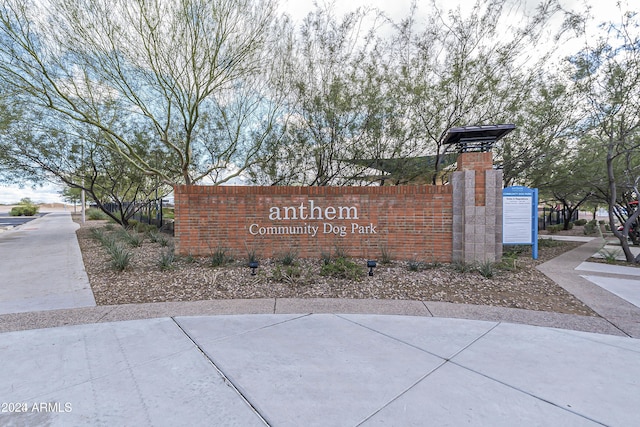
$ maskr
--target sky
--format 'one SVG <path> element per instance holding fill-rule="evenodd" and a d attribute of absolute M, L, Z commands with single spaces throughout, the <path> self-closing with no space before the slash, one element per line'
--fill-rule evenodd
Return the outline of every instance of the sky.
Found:
<path fill-rule="evenodd" d="M 280 10 L 290 15 L 293 20 L 300 23 L 308 13 L 314 9 L 314 3 L 323 4 L 333 4 L 336 15 L 340 16 L 347 12 L 363 6 L 384 10 L 389 17 L 396 21 L 408 16 L 412 0 L 342 0 L 338 1 L 312 0 L 279 0 Z M 18 202 L 21 198 L 28 197 L 34 201 L 43 203 L 62 202 L 59 194 L 61 188 L 51 183 L 45 183 L 35 188 L 0 184 L 0 204 L 9 204 Z M 563 8 L 577 10 L 584 10 L 585 4 L 590 5 L 592 14 L 598 22 L 619 19 L 619 13 L 616 6 L 617 0 L 560 0 Z M 435 0 L 444 10 L 453 8 L 460 5 L 462 11 L 469 10 L 475 2 L 474 0 Z M 418 10 L 428 10 L 431 0 L 417 0 Z M 528 9 L 534 7 L 540 2 L 537 0 L 526 0 Z M 622 0 L 623 5 L 627 5 L 627 11 L 632 3 L 627 0 Z M 595 23 L 590 30 L 595 32 Z M 640 6 L 636 6 L 635 10 L 640 10 Z"/>

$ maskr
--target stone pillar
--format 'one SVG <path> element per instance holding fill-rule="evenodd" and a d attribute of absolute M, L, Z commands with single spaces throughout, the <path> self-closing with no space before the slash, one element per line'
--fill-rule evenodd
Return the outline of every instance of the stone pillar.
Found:
<path fill-rule="evenodd" d="M 458 158 L 457 171 L 453 173 L 452 179 L 453 191 L 453 260 L 467 263 L 500 261 L 502 254 L 502 170 L 493 170 L 492 153 L 488 152 L 460 153 Z"/>

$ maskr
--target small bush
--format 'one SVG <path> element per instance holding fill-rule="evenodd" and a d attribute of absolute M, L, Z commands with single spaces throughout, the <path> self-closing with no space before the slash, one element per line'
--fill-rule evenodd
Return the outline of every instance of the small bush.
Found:
<path fill-rule="evenodd" d="M 618 258 L 622 253 L 619 249 L 610 250 L 602 248 L 598 253 L 602 256 L 606 263 L 611 264 L 616 263 Z"/>
<path fill-rule="evenodd" d="M 210 267 L 218 267 L 223 266 L 231 262 L 232 262 L 232 258 L 227 255 L 227 250 L 223 248 L 218 248 L 212 254 L 210 258 Z"/>
<path fill-rule="evenodd" d="M 116 243 L 115 243 L 107 248 L 109 253 L 111 257 L 111 264 L 114 269 L 118 271 L 124 271 L 130 264 L 131 259 L 134 255 L 124 247 Z"/>
<path fill-rule="evenodd" d="M 172 270 L 176 267 L 174 266 L 175 256 L 173 250 L 162 251 L 158 264 L 160 270 L 165 271 Z"/>
<path fill-rule="evenodd" d="M 552 239 L 545 239 L 539 238 L 538 241 L 538 247 L 541 248 L 550 248 L 555 247 L 562 246 L 563 243 L 561 241 Z"/>
<path fill-rule="evenodd" d="M 489 261 L 484 261 L 486 262 L 481 262 L 476 266 L 476 270 L 484 277 L 488 279 L 493 278 L 495 274 L 495 265 L 494 263 Z"/>
<path fill-rule="evenodd" d="M 29 198 L 22 198 L 18 205 L 12 208 L 9 213 L 12 216 L 33 216 L 38 213 L 39 207 L 32 202 Z"/>
<path fill-rule="evenodd" d="M 338 246 L 337 245 L 334 249 L 334 257 L 337 259 L 347 259 L 348 257 L 347 251 L 342 247 Z"/>
<path fill-rule="evenodd" d="M 9 214 L 11 215 L 9 216 L 34 216 L 38 211 L 38 207 L 36 206 L 16 206 L 11 209 Z"/>
<path fill-rule="evenodd" d="M 386 246 L 381 248 L 381 255 L 380 262 L 383 264 L 387 265 L 392 263 L 392 256 L 390 252 Z"/>
<path fill-rule="evenodd" d="M 454 261 L 451 265 L 452 268 L 459 273 L 467 273 L 473 271 L 473 266 L 464 262 L 465 261 Z"/>
<path fill-rule="evenodd" d="M 114 238 L 109 234 L 105 233 L 102 229 L 98 228 L 92 228 L 90 232 L 91 237 L 99 242 L 105 247 L 107 247 L 115 243 Z"/>
<path fill-rule="evenodd" d="M 283 282 L 288 283 L 292 285 L 296 284 L 300 279 L 302 275 L 302 272 L 299 266 L 295 265 L 289 265 L 281 266 L 277 265 L 273 271 L 272 276 L 273 279 L 279 282 Z"/>
<path fill-rule="evenodd" d="M 133 231 L 128 231 L 123 228 L 119 232 L 119 237 L 128 244 L 132 247 L 140 247 L 144 241 L 144 235 Z"/>
<path fill-rule="evenodd" d="M 595 220 L 591 220 L 584 226 L 583 233 L 586 235 L 591 235 L 596 233 L 597 229 L 597 223 Z"/>
<path fill-rule="evenodd" d="M 425 264 L 421 261 L 412 260 L 408 260 L 407 267 L 409 271 L 416 272 L 423 270 L 425 268 Z"/>
<path fill-rule="evenodd" d="M 294 249 L 290 249 L 279 256 L 278 261 L 285 266 L 291 266 L 295 265 L 298 255 L 297 251 Z"/>
<path fill-rule="evenodd" d="M 562 224 L 559 224 L 555 225 L 551 225 L 547 226 L 547 230 L 550 234 L 554 234 L 562 230 L 563 229 L 563 225 Z"/>
<path fill-rule="evenodd" d="M 151 233 L 157 231 L 157 227 L 154 225 L 141 222 L 138 222 L 135 226 L 135 230 L 139 233 Z"/>
<path fill-rule="evenodd" d="M 497 264 L 497 268 L 508 271 L 516 271 L 517 269 L 517 263 L 518 257 L 504 256 L 503 257 L 499 264 Z"/>
<path fill-rule="evenodd" d="M 252 249 L 247 249 L 247 261 L 248 263 L 257 262 L 259 261 L 259 256 L 256 250 Z"/>
<path fill-rule="evenodd" d="M 108 216 L 102 211 L 98 209 L 92 208 L 91 208 L 86 211 L 86 215 L 89 220 L 104 220 L 108 219 Z"/>
<path fill-rule="evenodd" d="M 169 242 L 169 239 L 163 234 L 159 232 L 156 231 L 154 232 L 149 233 L 149 237 L 151 242 L 160 244 L 160 246 L 164 247 L 168 246 Z"/>
<path fill-rule="evenodd" d="M 587 220 L 585 219 L 579 219 L 573 222 L 577 226 L 584 226 L 587 222 Z"/>
<path fill-rule="evenodd" d="M 364 267 L 358 264 L 353 261 L 343 257 L 340 257 L 327 264 L 324 264 L 321 268 L 320 275 L 346 279 L 353 280 L 361 279 L 364 274 Z"/>
<path fill-rule="evenodd" d="M 183 259 L 185 263 L 192 264 L 196 262 L 196 259 L 193 255 L 189 254 L 183 258 Z"/>
<path fill-rule="evenodd" d="M 321 258 L 323 265 L 327 265 L 331 263 L 332 261 L 332 257 L 330 252 L 327 252 L 323 250 L 321 252 Z"/>
<path fill-rule="evenodd" d="M 530 247 L 531 246 L 525 245 L 507 245 L 509 246 L 505 246 L 505 248 L 503 256 L 506 257 L 516 257 L 516 258 L 520 255 L 528 252 Z"/>

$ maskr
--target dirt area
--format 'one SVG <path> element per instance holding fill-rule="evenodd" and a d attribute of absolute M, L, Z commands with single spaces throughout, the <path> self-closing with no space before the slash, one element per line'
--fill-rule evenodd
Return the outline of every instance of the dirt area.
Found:
<path fill-rule="evenodd" d="M 539 248 L 539 260 L 531 260 L 530 247 L 518 247 L 511 251 L 502 263 L 472 266 L 466 265 L 431 264 L 425 260 L 395 261 L 385 264 L 379 260 L 372 277 L 367 274 L 366 261 L 355 259 L 344 265 L 345 269 L 323 267 L 326 263 L 322 259 L 296 260 L 274 259 L 259 260 L 260 265 L 253 276 L 245 258 L 231 261 L 222 266 L 212 267 L 212 258 L 175 257 L 171 262 L 173 237 L 164 233 L 158 237 L 147 234 L 132 232 L 141 241 L 138 247 L 125 244 L 118 226 L 101 221 L 89 221 L 77 231 L 85 265 L 97 304 L 102 305 L 154 302 L 221 299 L 272 298 L 336 298 L 424 300 L 507 307 L 593 316 L 594 312 L 537 270 L 535 266 L 581 244 L 570 242 L 558 242 Z M 102 235 L 109 236 L 132 255 L 129 264 L 122 272 L 112 267 L 112 257 L 91 231 L 95 227 Z M 339 277 L 355 274 L 353 278 Z"/>

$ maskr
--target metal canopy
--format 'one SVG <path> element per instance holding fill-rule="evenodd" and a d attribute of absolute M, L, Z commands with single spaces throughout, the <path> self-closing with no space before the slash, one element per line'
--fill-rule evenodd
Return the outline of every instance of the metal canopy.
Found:
<path fill-rule="evenodd" d="M 443 142 L 446 146 L 455 144 L 459 153 L 468 152 L 485 152 L 490 151 L 494 143 L 516 128 L 514 124 L 502 124 L 498 125 L 487 125 L 459 127 L 449 129 Z"/>

